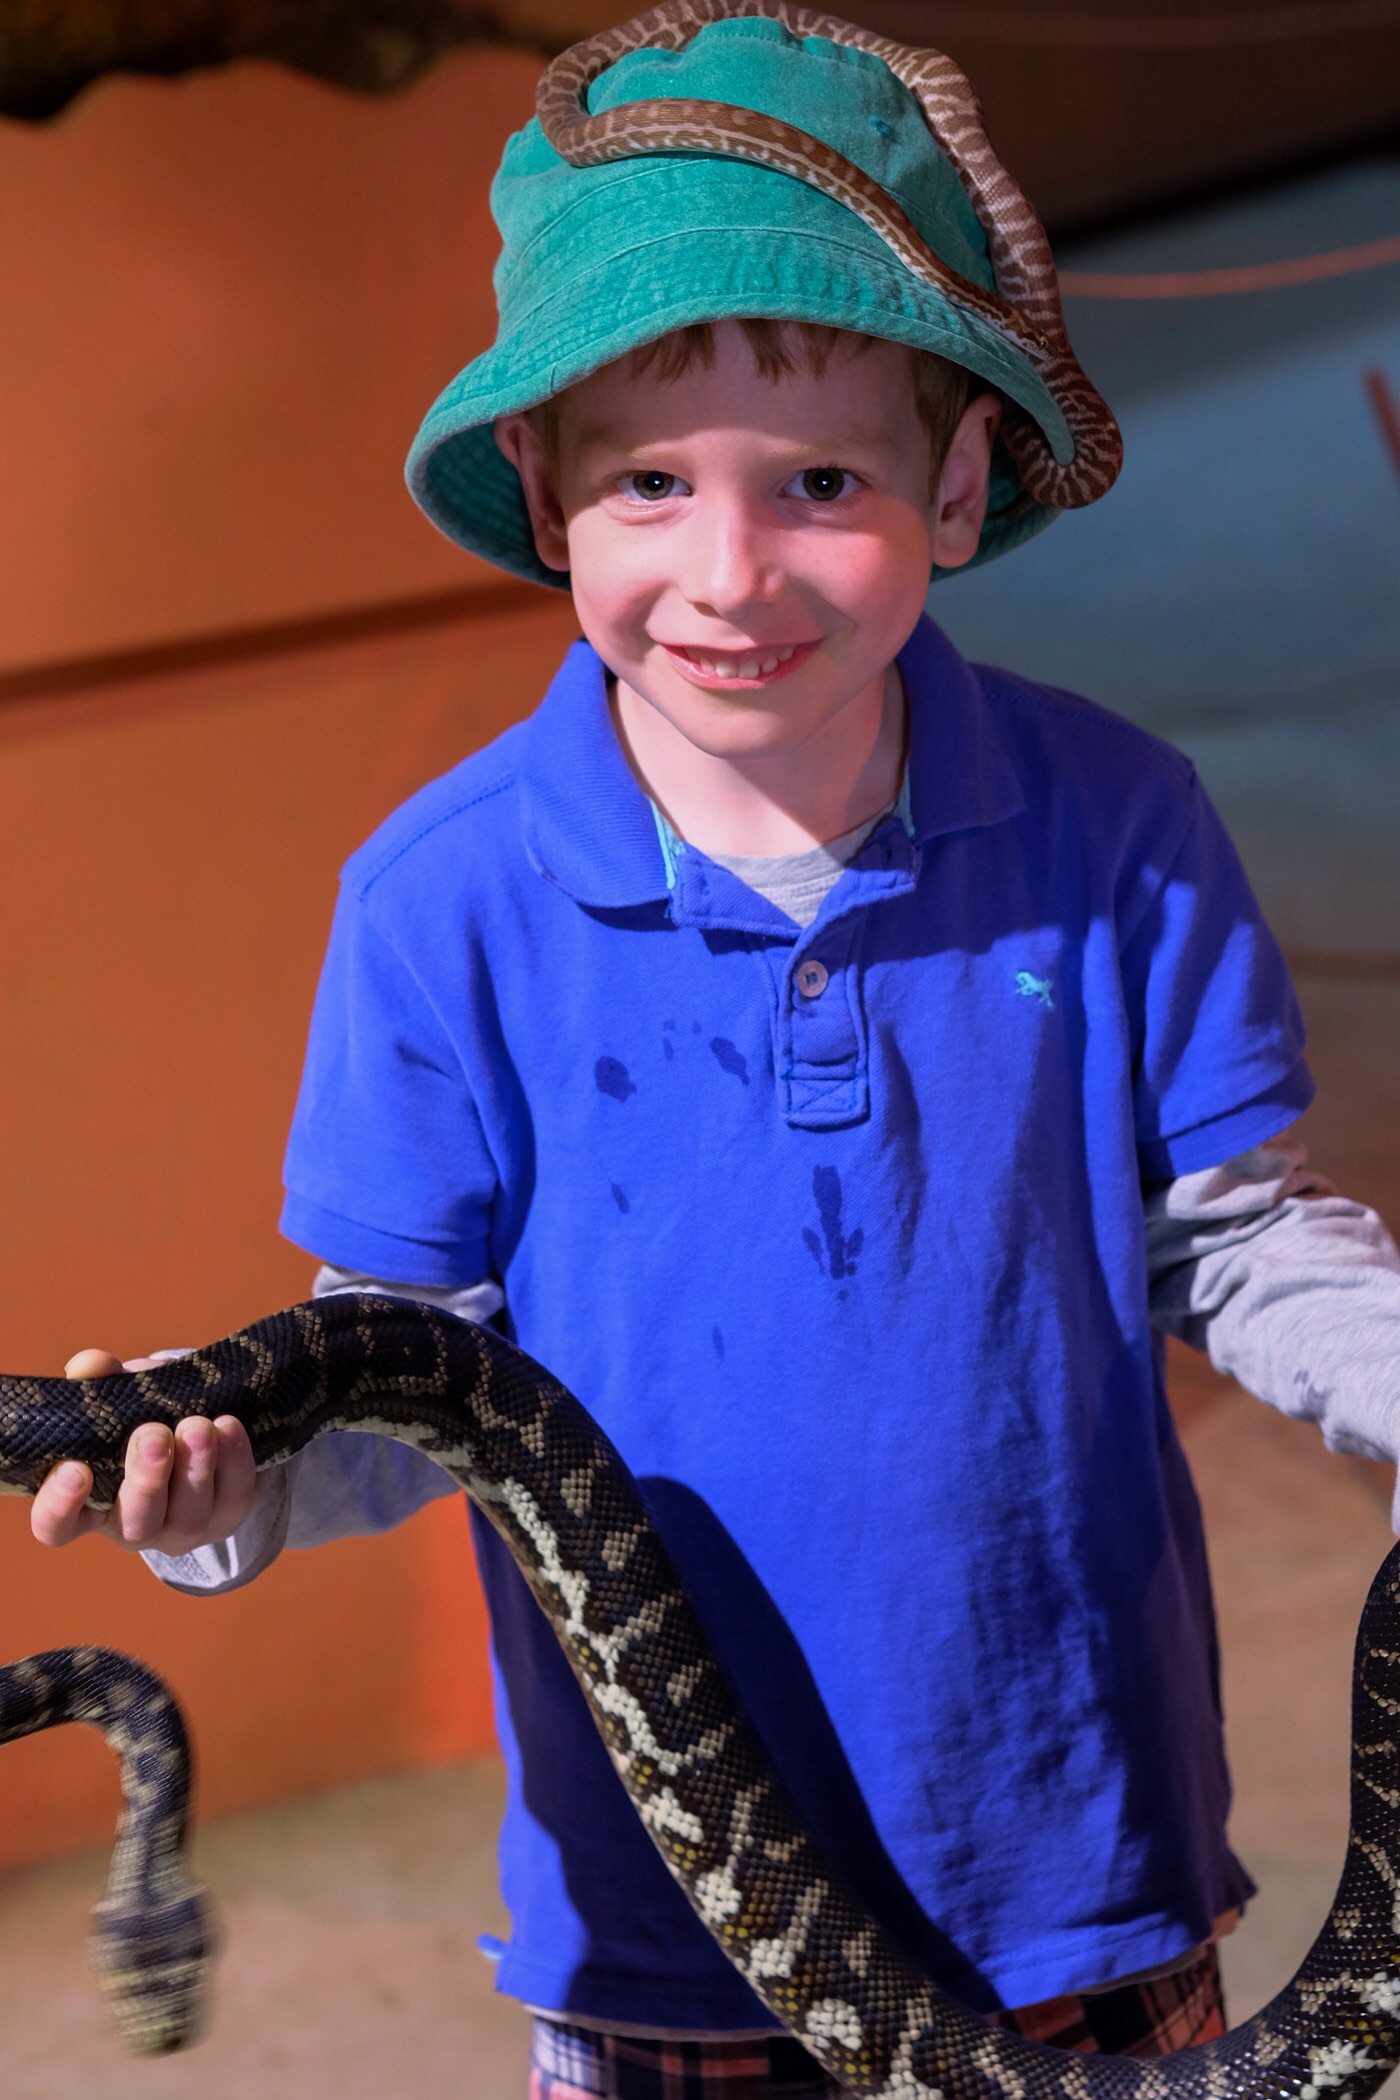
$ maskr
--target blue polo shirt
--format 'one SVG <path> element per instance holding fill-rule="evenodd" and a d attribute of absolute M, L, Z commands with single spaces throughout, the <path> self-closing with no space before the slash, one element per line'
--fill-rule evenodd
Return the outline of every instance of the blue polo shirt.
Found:
<path fill-rule="evenodd" d="M 285 1232 L 325 1260 L 389 1279 L 446 1285 L 499 1277 L 515 1337 L 583 1399 L 637 1476 L 740 1694 L 831 1861 L 933 1976 L 973 2005 L 1022 2004 L 1154 1965 L 1188 1949 L 1251 1885 L 1230 1852 L 1213 1621 L 1198 1507 L 1168 1411 L 1148 1315 L 1141 1186 L 1221 1161 L 1290 1124 L 1311 1096 L 1289 978 L 1222 827 L 1184 756 L 1081 699 L 966 663 L 926 620 L 899 657 L 910 705 L 909 810 L 879 825 L 805 930 L 695 849 L 670 859 L 610 726 L 603 665 L 584 643 L 572 649 L 537 714 L 409 801 L 347 865 L 288 1156 Z M 771 2023 L 674 1887 L 621 1789 L 548 1627 L 489 1526 L 473 1519 L 493 1624 L 500 1732 L 509 1774 L 501 1875 L 514 1922 L 500 1988 L 551 2009 L 662 2028 L 749 2029 Z"/>

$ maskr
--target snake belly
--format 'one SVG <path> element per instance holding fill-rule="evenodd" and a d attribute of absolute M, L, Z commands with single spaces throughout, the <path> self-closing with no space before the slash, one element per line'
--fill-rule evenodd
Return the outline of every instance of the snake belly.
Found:
<path fill-rule="evenodd" d="M 1362 2100 L 1400 2061 L 1400 1578 L 1400 1546 L 1381 1567 L 1361 1622 L 1355 1674 L 1352 1829 L 1340 1890 L 1319 1936 L 1293 1981 L 1258 2015 L 1219 2039 L 1152 2061 L 1061 2053 L 986 2024 L 925 1977 L 826 1866 L 736 1699 L 630 1474 L 597 1425 L 557 1381 L 499 1336 L 414 1301 L 346 1293 L 294 1307 L 170 1365 L 95 1381 L 0 1377 L 0 1488 L 33 1493 L 57 1459 L 80 1458 L 94 1469 L 94 1505 L 111 1505 L 127 1436 L 138 1423 L 231 1413 L 246 1425 L 260 1466 L 283 1460 L 324 1430 L 360 1428 L 403 1440 L 448 1470 L 501 1534 L 562 1645 L 624 1786 L 662 1856 L 722 1949 L 777 2017 L 857 2100 L 1333 2100 Z"/>

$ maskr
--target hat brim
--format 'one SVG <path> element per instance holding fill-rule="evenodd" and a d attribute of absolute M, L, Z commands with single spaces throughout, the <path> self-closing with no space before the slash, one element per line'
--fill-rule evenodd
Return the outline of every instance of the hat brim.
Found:
<path fill-rule="evenodd" d="M 427 414 L 408 457 L 405 474 L 415 499 L 434 523 L 458 544 L 525 580 L 567 590 L 569 576 L 539 561 L 517 472 L 494 445 L 494 423 L 503 416 L 535 405 L 644 344 L 695 322 L 755 316 L 811 322 L 911 345 L 958 363 L 1024 410 L 1042 429 L 1057 460 L 1071 459 L 1075 448 L 1064 415 L 1028 359 L 980 317 L 964 312 L 902 267 L 876 233 L 832 200 L 767 169 L 735 162 L 659 157 L 630 160 L 591 185 L 572 212 L 550 228 L 551 257 L 523 255 L 501 302 L 511 316 L 494 345 L 455 378 Z M 974 563 L 984 562 L 1029 538 L 1057 514 L 1029 498 L 1004 447 L 997 445 L 988 515 Z M 564 271 L 558 265 L 558 241 L 588 260 Z M 638 242 L 638 224 L 666 230 Z"/>

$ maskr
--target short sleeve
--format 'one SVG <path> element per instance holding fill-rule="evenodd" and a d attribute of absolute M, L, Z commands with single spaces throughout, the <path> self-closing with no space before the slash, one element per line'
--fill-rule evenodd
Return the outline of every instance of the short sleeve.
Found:
<path fill-rule="evenodd" d="M 1304 1057 L 1304 1026 L 1284 957 L 1262 915 L 1230 837 L 1199 782 L 1194 782 L 1191 821 L 1122 953 L 1123 988 L 1135 1029 L 1134 1117 L 1142 1179 L 1165 1180 L 1225 1161 L 1285 1129 L 1309 1105 L 1314 1087 Z"/>
<path fill-rule="evenodd" d="M 450 1032 L 417 974 L 370 917 L 361 897 L 343 886 L 314 1008 L 304 1072 L 285 1161 L 284 1235 L 322 1260 L 389 1280 L 448 1286 L 477 1281 L 490 1273 L 489 1222 L 498 1179 Z"/>

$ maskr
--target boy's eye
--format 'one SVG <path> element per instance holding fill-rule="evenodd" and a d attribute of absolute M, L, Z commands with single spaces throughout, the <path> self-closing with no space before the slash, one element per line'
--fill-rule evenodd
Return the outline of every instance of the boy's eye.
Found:
<path fill-rule="evenodd" d="M 686 491 L 686 485 L 677 476 L 657 470 L 637 470 L 623 476 L 621 483 L 623 493 L 634 497 L 643 502 L 654 503 L 663 501 L 679 491 Z"/>
<path fill-rule="evenodd" d="M 805 470 L 788 485 L 788 490 L 794 492 L 807 500 L 818 502 L 832 502 L 849 493 L 856 486 L 855 477 L 845 470 L 834 466 L 825 466 Z"/>

